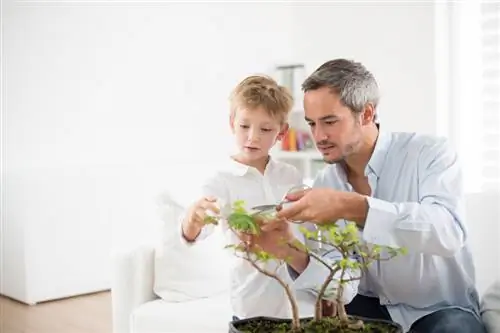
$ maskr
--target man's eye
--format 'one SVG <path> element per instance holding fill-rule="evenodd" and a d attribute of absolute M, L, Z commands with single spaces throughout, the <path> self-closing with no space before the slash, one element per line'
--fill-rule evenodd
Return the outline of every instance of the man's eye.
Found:
<path fill-rule="evenodd" d="M 307 124 L 311 127 L 315 126 L 315 123 L 309 123 Z"/>
<path fill-rule="evenodd" d="M 325 124 L 328 125 L 332 125 L 336 123 L 338 121 L 335 120 L 333 121 L 325 121 Z"/>

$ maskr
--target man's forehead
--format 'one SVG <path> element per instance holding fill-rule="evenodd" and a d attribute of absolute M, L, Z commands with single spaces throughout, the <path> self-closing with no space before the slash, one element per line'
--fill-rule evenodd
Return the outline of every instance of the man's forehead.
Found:
<path fill-rule="evenodd" d="M 332 113 L 324 115 L 321 115 L 317 117 L 311 117 L 305 116 L 305 120 L 309 122 L 323 121 L 334 120 L 339 118 L 337 115 L 332 112 Z"/>

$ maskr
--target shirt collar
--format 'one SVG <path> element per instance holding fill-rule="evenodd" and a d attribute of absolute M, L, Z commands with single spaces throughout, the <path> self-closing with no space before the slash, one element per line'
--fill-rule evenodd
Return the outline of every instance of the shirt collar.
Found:
<path fill-rule="evenodd" d="M 391 137 L 390 134 L 383 132 L 379 130 L 379 133 L 375 145 L 373 152 L 367 165 L 365 169 L 365 176 L 372 172 L 379 178 L 386 160 L 391 141 Z M 338 174 L 344 182 L 347 182 L 347 176 L 344 167 L 343 163 L 337 163 L 335 166 Z"/>
<path fill-rule="evenodd" d="M 379 131 L 378 137 L 375 144 L 374 150 L 371 156 L 366 169 L 365 170 L 365 175 L 367 175 L 370 170 L 378 177 L 379 177 L 381 173 L 386 160 L 390 145 L 391 141 L 391 136 L 387 133 Z"/>
<path fill-rule="evenodd" d="M 236 176 L 242 177 L 251 172 L 255 172 L 259 173 L 257 169 L 253 167 L 246 165 L 235 160 L 231 157 L 229 157 L 227 166 L 227 170 L 231 173 Z M 271 157 L 268 162 L 268 163 L 266 167 L 266 173 L 271 171 L 274 167 L 276 163 L 276 161 Z"/>

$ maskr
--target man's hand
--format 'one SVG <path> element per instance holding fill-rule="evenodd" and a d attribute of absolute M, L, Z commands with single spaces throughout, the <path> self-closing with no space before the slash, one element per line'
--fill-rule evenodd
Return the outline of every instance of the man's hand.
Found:
<path fill-rule="evenodd" d="M 314 188 L 287 195 L 287 199 L 294 202 L 284 206 L 278 213 L 276 217 L 293 221 L 308 221 L 319 224 L 335 222 L 340 219 L 344 219 L 356 222 L 359 226 L 363 226 L 366 219 L 368 208 L 367 200 L 360 194 L 353 192 L 341 192 L 326 188 Z"/>
<path fill-rule="evenodd" d="M 282 219 L 278 219 L 263 222 L 262 220 L 261 227 L 261 232 L 257 235 L 247 235 L 249 234 L 240 235 L 240 238 L 245 242 L 251 252 L 252 251 L 261 250 L 271 254 L 281 260 L 287 260 L 288 264 L 295 270 L 300 273 L 307 267 L 309 260 L 308 254 L 301 250 L 291 245 L 296 243 L 298 241 L 294 236 L 291 230 L 289 223 Z"/>
<path fill-rule="evenodd" d="M 210 219 L 210 215 L 207 214 L 207 212 L 212 212 L 213 214 L 217 214 L 221 211 L 216 203 L 217 198 L 208 196 L 199 200 L 190 207 L 186 216 L 182 223 L 182 227 L 183 237 L 188 241 L 193 242 L 197 237 L 207 222 L 207 218 Z"/>

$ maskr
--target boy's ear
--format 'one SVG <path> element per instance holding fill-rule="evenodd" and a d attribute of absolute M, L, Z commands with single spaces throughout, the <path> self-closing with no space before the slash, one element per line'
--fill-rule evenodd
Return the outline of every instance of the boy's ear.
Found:
<path fill-rule="evenodd" d="M 234 116 L 231 114 L 229 117 L 229 124 L 232 132 L 234 133 Z"/>
<path fill-rule="evenodd" d="M 281 128 L 279 134 L 278 132 L 277 140 L 282 140 L 283 138 L 286 134 L 289 128 L 289 124 L 288 123 L 284 123 Z"/>

